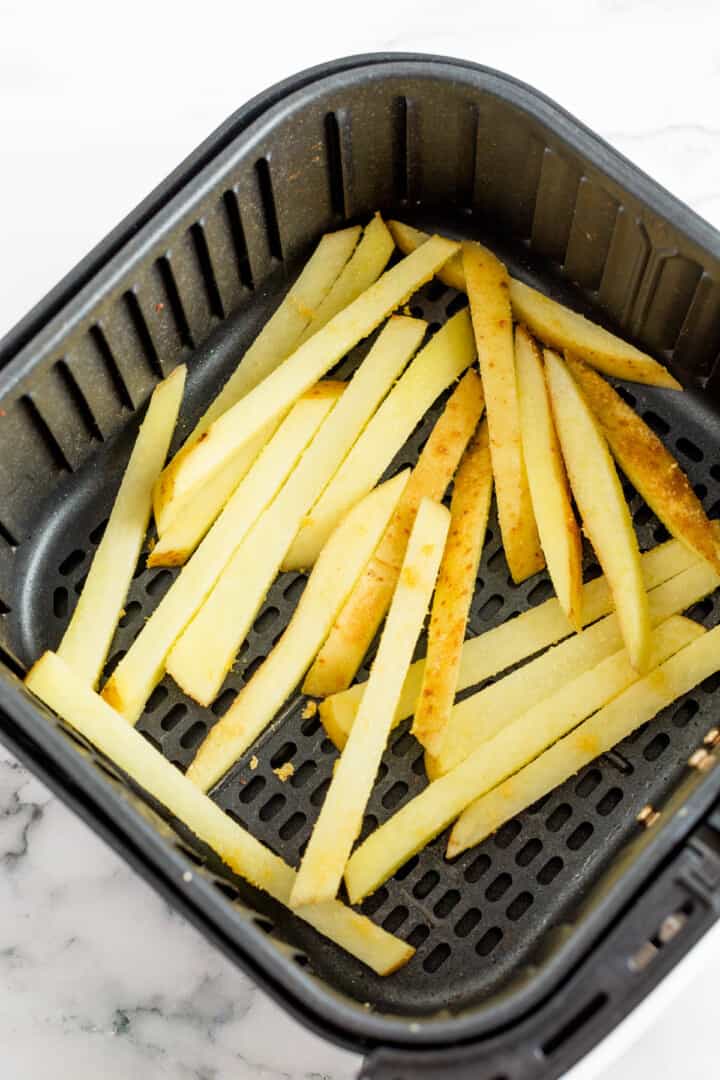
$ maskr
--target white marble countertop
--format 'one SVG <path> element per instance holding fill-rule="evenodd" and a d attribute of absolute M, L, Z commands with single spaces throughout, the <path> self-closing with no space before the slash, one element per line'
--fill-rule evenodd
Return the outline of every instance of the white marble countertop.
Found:
<path fill-rule="evenodd" d="M 325 1 L 258 5 L 248 22 L 241 4 L 204 3 L 191 11 L 170 2 L 47 5 L 38 0 L 0 0 L 0 174 L 2 178 L 0 334 L 6 330 L 215 126 L 252 95 L 291 72 L 335 56 L 374 50 L 415 50 L 467 57 L 516 75 L 555 98 L 715 224 L 720 227 L 720 17 L 716 0 L 559 0 L 490 5 L 468 0 L 445 5 L 417 0 L 366 0 L 355 10 Z M 15 761 L 0 748 L 0 1075 L 6 1080 L 168 1078 L 274 1080 L 281 1077 L 352 1078 L 360 1060 L 305 1032 L 220 956 Z M 586 1064 L 581 1074 L 617 1080 L 655 1080 L 658 1074 L 697 1080 L 717 1073 L 712 1031 L 720 966 L 720 933 L 715 932 L 667 985 Z"/>

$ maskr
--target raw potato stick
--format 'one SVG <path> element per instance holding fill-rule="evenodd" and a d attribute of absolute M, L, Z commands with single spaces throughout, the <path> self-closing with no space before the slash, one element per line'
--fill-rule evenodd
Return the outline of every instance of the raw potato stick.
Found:
<path fill-rule="evenodd" d="M 463 377 L 449 399 L 416 463 L 406 488 L 377 550 L 340 611 L 331 631 L 306 678 L 303 689 L 306 694 L 322 697 L 348 687 L 361 665 L 368 649 L 389 608 L 419 503 L 424 496 L 438 501 L 442 498 L 483 411 L 484 401 L 480 379 L 471 369 Z"/>
<path fill-rule="evenodd" d="M 419 344 L 427 327 L 423 321 L 394 315 L 388 323 L 337 403 L 323 422 L 279 493 L 245 536 L 203 604 L 178 639 L 168 657 L 167 670 L 184 691 L 203 705 L 209 705 L 218 693 L 235 656 L 252 625 L 305 514 L 324 488 Z"/>
<path fill-rule="evenodd" d="M 612 376 L 642 383 L 680 390 L 682 386 L 668 371 L 649 356 L 596 324 L 516 279 L 510 277 L 510 299 L 516 321 L 523 323 L 546 345 L 560 349 L 569 349 L 590 365 Z M 389 221 L 388 226 L 399 249 L 407 255 L 427 241 L 430 235 L 398 221 Z M 462 259 L 456 255 L 445 263 L 438 273 L 438 278 L 459 291 L 467 291 Z"/>
<path fill-rule="evenodd" d="M 455 479 L 451 504 L 451 524 L 434 595 L 423 680 L 411 733 L 433 754 L 438 754 L 453 706 L 464 638 L 486 531 L 492 493 L 492 473 L 489 450 L 487 426 L 485 421 L 473 438 L 460 464 Z"/>
<path fill-rule="evenodd" d="M 567 366 L 555 352 L 545 350 L 545 368 L 556 426 L 573 493 L 583 524 L 610 586 L 631 662 L 640 673 L 647 669 L 650 637 L 647 598 L 640 562 L 639 550 L 631 518 L 607 443 Z"/>
<path fill-rule="evenodd" d="M 457 690 L 465 689 L 497 674 L 513 665 L 570 636 L 573 631 L 556 598 L 551 598 L 537 607 L 474 638 L 464 641 Z M 646 588 L 651 589 L 698 564 L 697 556 L 679 541 L 670 540 L 642 554 L 641 565 Z M 329 736 L 338 748 L 342 749 L 353 722 L 365 689 L 365 683 L 359 683 L 329 697 L 319 705 L 320 715 Z M 613 609 L 612 597 L 605 578 L 600 577 L 583 585 L 583 622 L 586 627 Z M 395 719 L 396 724 L 414 713 L 422 681 L 425 662 L 423 658 L 411 665 L 401 696 Z"/>
<path fill-rule="evenodd" d="M 440 503 L 424 499 L 419 507 L 398 582 L 360 711 L 343 753 L 335 769 L 332 780 L 300 866 L 290 898 L 291 906 L 295 907 L 327 901 L 336 896 L 352 846 L 360 832 L 364 814 L 386 743 L 399 693 L 428 609 L 449 527 L 450 515 Z"/>
<path fill-rule="evenodd" d="M 217 805 L 199 791 L 138 732 L 131 727 L 78 677 L 57 655 L 48 652 L 33 666 L 25 682 L 33 693 L 169 811 L 203 842 L 213 849 L 233 872 L 287 907 L 296 874 L 288 865 L 223 812 Z M 406 963 L 414 953 L 414 949 L 338 901 L 334 901 L 296 912 L 299 917 L 381 975 L 388 975 Z"/>
<path fill-rule="evenodd" d="M 164 472 L 168 498 L 182 498 L 199 488 L 213 476 L 265 425 L 285 410 L 420 287 L 431 278 L 447 258 L 457 250 L 456 243 L 434 237 L 420 250 L 405 258 L 389 270 L 365 292 L 288 357 L 286 361 L 213 423 L 187 454 L 180 454 Z"/>
<path fill-rule="evenodd" d="M 126 469 L 105 531 L 97 549 L 75 610 L 58 649 L 58 655 L 92 688 L 97 686 L 141 551 L 151 514 L 153 487 L 166 459 L 179 411 L 187 370 L 183 364 L 155 388 Z"/>
<path fill-rule="evenodd" d="M 445 325 L 417 355 L 384 401 L 311 511 L 283 563 L 283 570 L 307 569 L 312 566 L 327 538 L 345 512 L 374 486 L 437 397 L 462 374 L 476 357 L 468 311 L 461 311 L 451 318 Z"/>
<path fill-rule="evenodd" d="M 441 832 L 472 802 L 527 764 L 593 712 L 606 704 L 639 678 L 623 649 L 564 687 L 559 692 L 528 711 L 473 753 L 463 762 L 405 805 L 358 848 L 347 865 L 345 879 L 351 903 L 357 903 L 391 876 L 397 869 Z M 705 632 L 703 627 L 681 616 L 674 616 L 655 630 L 652 635 L 651 666 L 656 667 Z"/>
<path fill-rule="evenodd" d="M 526 330 L 518 325 L 515 334 L 515 351 L 523 450 L 533 508 L 549 573 L 561 606 L 571 624 L 577 629 L 581 628 L 582 580 L 582 547 L 580 533 L 572 506 L 567 477 L 556 432 L 539 349 Z"/>
<path fill-rule="evenodd" d="M 465 244 L 463 248 L 463 262 L 480 369 L 486 399 L 492 464 L 500 528 L 508 566 L 514 581 L 518 584 L 543 568 L 544 560 L 531 500 L 522 446 L 507 269 L 494 255 L 475 244 Z"/>
<path fill-rule="evenodd" d="M 186 774 L 198 787 L 207 790 L 221 777 L 262 732 L 300 681 L 327 634 L 338 610 L 375 549 L 406 483 L 409 474 L 407 470 L 373 491 L 352 509 L 333 534 L 317 562 L 288 626 L 270 654 L 239 693 L 230 708 L 208 734 Z"/>
<path fill-rule="evenodd" d="M 103 697 L 132 724 L 136 723 L 152 691 L 163 676 L 167 654 L 177 638 L 205 598 L 242 539 L 285 480 L 324 417 L 335 402 L 344 384 L 326 382 L 320 384 L 297 402 L 246 476 L 196 552 L 180 573 L 153 613 L 103 689 Z"/>
<path fill-rule="evenodd" d="M 568 366 L 597 419 L 618 464 L 641 496 L 672 535 L 681 540 L 720 572 L 720 553 L 712 525 L 680 465 L 653 431 L 599 374 L 568 352 L 565 357 Z"/>
<path fill-rule="evenodd" d="M 361 231 L 359 226 L 322 236 L 315 251 L 280 305 L 243 356 L 241 361 L 195 426 L 174 459 L 174 463 L 194 446 L 211 424 L 261 382 L 297 347 L 302 332 L 330 290 L 355 248 Z M 256 440 L 243 453 L 228 461 L 223 473 L 224 485 L 218 478 L 214 485 L 213 502 L 203 490 L 197 494 L 203 497 L 208 517 L 203 532 L 208 528 L 264 445 Z M 155 489 L 154 508 L 156 524 L 161 538 L 178 512 L 181 502 L 172 500 L 164 473 Z M 183 503 L 183 514 L 189 508 Z M 201 532 L 196 542 L 203 537 Z"/>
<path fill-rule="evenodd" d="M 600 755 L 607 752 L 666 707 L 717 671 L 720 666 L 720 627 L 716 627 L 683 649 L 646 677 L 636 682 L 606 706 L 561 739 L 530 763 L 466 808 L 453 827 L 446 854 L 449 859 L 479 843 L 503 824 L 564 782 Z"/>

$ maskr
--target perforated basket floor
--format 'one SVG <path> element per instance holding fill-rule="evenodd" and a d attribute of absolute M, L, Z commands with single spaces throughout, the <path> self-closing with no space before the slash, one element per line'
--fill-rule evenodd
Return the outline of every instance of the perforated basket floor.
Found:
<path fill-rule="evenodd" d="M 638 826 L 635 818 L 646 803 L 661 803 L 686 768 L 686 761 L 716 717 L 719 679 L 714 677 L 530 810 L 507 824 L 493 837 L 449 865 L 444 859 L 445 833 L 364 903 L 365 913 L 418 948 L 412 963 L 389 979 L 379 979 L 290 917 L 282 918 L 282 934 L 305 952 L 295 956 L 331 985 L 386 1013 L 419 1015 L 464 1009 L 528 973 L 548 930 L 563 924 Z M 57 644 L 72 611 L 103 528 L 134 435 L 130 429 L 100 449 L 91 464 L 66 477 L 48 502 L 18 565 L 10 606 L 17 616 L 14 648 L 26 663 Z M 268 731 L 219 786 L 215 797 L 229 813 L 294 865 L 298 863 L 323 800 L 337 754 L 316 717 L 303 718 L 304 700 L 298 696 L 289 702 Z M 302 574 L 283 574 L 276 582 L 212 710 L 195 706 L 167 677 L 153 693 L 138 727 L 177 766 L 186 767 L 203 737 L 279 638 L 305 585 Z M 622 392 L 681 459 L 711 515 L 720 515 L 720 468 L 717 464 L 717 415 L 693 396 L 632 386 Z M 546 573 L 516 587 L 510 581 L 495 517 L 491 519 L 471 616 L 471 634 L 477 634 L 546 599 L 552 592 Z M 220 377 L 265 312 L 278 303 L 279 288 L 225 324 L 193 358 L 185 428 L 206 404 Z M 363 836 L 426 785 L 421 749 L 404 725 L 393 733 L 366 816 Z M 124 654 L 174 578 L 176 570 L 145 570 L 140 562 L 110 655 L 108 673 Z M 413 299 L 410 309 L 436 327 L 466 300 L 435 281 Z M 626 489 L 643 550 L 666 538 L 666 533 L 633 491 Z M 441 408 L 441 402 L 421 423 L 388 472 L 415 460 Z M 690 613 L 709 627 L 717 621 L 717 601 L 710 598 Z M 365 342 L 338 371 L 348 373 L 369 347 Z M 290 761 L 293 775 L 283 783 L 273 771 Z M 228 896 L 249 894 L 228 875 Z M 278 912 L 255 894 L 252 902 L 267 912 Z M 586 557 L 586 579 L 599 571 Z M 503 251 L 513 267 L 517 255 Z"/>

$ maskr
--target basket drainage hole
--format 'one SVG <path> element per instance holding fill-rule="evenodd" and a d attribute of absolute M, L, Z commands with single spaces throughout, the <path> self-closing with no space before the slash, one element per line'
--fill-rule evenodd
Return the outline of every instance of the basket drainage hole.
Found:
<path fill-rule="evenodd" d="M 554 590 L 551 582 L 546 578 L 535 584 L 528 594 L 528 601 L 531 606 L 536 606 L 554 595 Z"/>
<path fill-rule="evenodd" d="M 85 552 L 80 549 L 75 549 L 60 563 L 59 568 L 60 575 L 67 576 L 75 570 L 84 562 L 85 556 Z"/>
<path fill-rule="evenodd" d="M 580 850 L 590 838 L 593 834 L 594 828 L 590 822 L 583 822 L 571 833 L 567 840 L 567 845 L 570 850 Z"/>
<path fill-rule="evenodd" d="M 131 625 L 138 620 L 142 612 L 142 605 L 137 601 L 132 601 L 127 603 L 123 614 L 118 623 L 119 627 L 124 628 Z"/>
<path fill-rule="evenodd" d="M 206 726 L 202 721 L 198 720 L 191 725 L 180 737 L 180 746 L 185 749 L 193 749 L 198 746 L 201 741 L 204 737 L 206 732 Z"/>
<path fill-rule="evenodd" d="M 499 900 L 505 894 L 512 884 L 512 877 L 507 873 L 502 873 L 490 883 L 486 890 L 485 895 L 488 900 L 492 902 Z"/>
<path fill-rule="evenodd" d="M 475 946 L 475 950 L 477 954 L 484 957 L 489 955 L 495 949 L 502 939 L 503 933 L 501 929 L 497 927 L 492 927 L 484 934 Z"/>
<path fill-rule="evenodd" d="M 316 772 L 317 768 L 316 764 L 312 761 L 306 761 L 296 770 L 290 779 L 293 787 L 299 788 L 305 785 L 312 775 Z"/>
<path fill-rule="evenodd" d="M 643 413 L 643 418 L 650 428 L 659 436 L 667 435 L 671 429 L 669 423 L 652 411 L 648 410 Z"/>
<path fill-rule="evenodd" d="M 69 607 L 69 597 L 68 590 L 64 587 L 60 586 L 55 589 L 53 593 L 53 611 L 56 618 L 63 619 L 67 616 Z"/>
<path fill-rule="evenodd" d="M 664 732 L 660 732 L 647 744 L 643 751 L 644 759 L 650 762 L 657 760 L 663 753 L 670 744 L 670 737 Z"/>
<path fill-rule="evenodd" d="M 394 809 L 403 800 L 409 789 L 407 784 L 402 781 L 398 781 L 382 796 L 382 804 L 385 808 Z"/>
<path fill-rule="evenodd" d="M 254 800 L 258 794 L 262 791 L 266 784 L 265 778 L 261 776 L 255 776 L 239 791 L 239 799 L 241 803 L 248 804 Z"/>
<path fill-rule="evenodd" d="M 602 781 L 602 775 L 599 769 L 592 769 L 580 779 L 575 788 L 575 792 L 580 798 L 585 798 L 592 794 Z"/>
<path fill-rule="evenodd" d="M 429 973 L 433 973 L 438 970 L 451 954 L 451 947 L 445 943 L 441 943 L 434 948 L 423 961 L 423 969 Z"/>
<path fill-rule="evenodd" d="M 563 803 L 554 810 L 548 818 L 546 822 L 546 826 L 550 832 L 557 832 L 565 825 L 572 815 L 572 809 L 569 804 Z"/>
<path fill-rule="evenodd" d="M 597 812 L 602 816 L 608 816 L 620 803 L 624 797 L 622 789 L 618 787 L 613 787 L 608 790 L 597 804 Z"/>
<path fill-rule="evenodd" d="M 235 690 L 230 687 L 221 692 L 217 699 L 211 704 L 211 709 L 214 714 L 219 717 L 223 715 L 230 706 L 237 695 Z"/>
<path fill-rule="evenodd" d="M 499 594 L 494 594 L 484 603 L 476 613 L 478 618 L 482 620 L 491 619 L 499 612 L 502 607 L 504 602 L 503 597 Z"/>
<path fill-rule="evenodd" d="M 484 854 L 479 856 L 465 869 L 464 874 L 465 880 L 471 883 L 477 882 L 487 871 L 491 864 L 491 859 Z"/>
<path fill-rule="evenodd" d="M 529 865 L 543 849 L 542 842 L 535 838 L 533 838 L 526 843 L 517 853 L 515 860 L 518 865 L 523 867 Z"/>
<path fill-rule="evenodd" d="M 480 910 L 476 908 L 469 908 L 463 915 L 454 927 L 454 931 L 457 937 L 461 938 L 465 938 L 468 934 L 472 932 L 480 921 L 482 916 Z"/>
<path fill-rule="evenodd" d="M 299 833 L 304 826 L 307 820 L 305 814 L 298 811 L 291 815 L 278 831 L 280 838 L 286 841 L 290 840 Z"/>
<path fill-rule="evenodd" d="M 407 907 L 400 905 L 393 909 L 383 921 L 382 925 L 385 930 L 392 934 L 396 933 L 407 918 L 409 914 Z"/>
<path fill-rule="evenodd" d="M 263 634 L 268 631 L 274 624 L 280 613 L 278 607 L 270 606 L 261 613 L 256 620 L 253 627 L 256 633 Z"/>
<path fill-rule="evenodd" d="M 187 706 L 182 703 L 177 703 L 161 718 L 160 725 L 163 731 L 168 732 L 174 729 L 179 722 L 188 712 Z"/>
<path fill-rule="evenodd" d="M 172 572 L 166 569 L 160 572 L 147 582 L 146 587 L 146 591 L 151 597 L 161 596 L 166 592 L 172 582 L 173 576 Z"/>
<path fill-rule="evenodd" d="M 677 710 L 672 719 L 673 725 L 679 728 L 685 727 L 699 711 L 699 706 L 697 701 L 693 699 L 689 699 Z"/>
<path fill-rule="evenodd" d="M 423 899 L 428 896 L 430 892 L 434 889 L 440 880 L 440 875 L 435 871 L 431 870 L 426 872 L 423 876 L 415 885 L 413 889 L 413 895 L 419 899 Z"/>
<path fill-rule="evenodd" d="M 406 879 L 413 871 L 417 866 L 419 862 L 419 856 L 416 855 L 412 857 L 397 870 L 394 876 L 395 880 L 401 881 Z"/>
<path fill-rule="evenodd" d="M 93 545 L 98 545 L 102 539 L 109 520 L 109 518 L 104 518 L 89 534 L 89 539 Z"/>
<path fill-rule="evenodd" d="M 264 821 L 268 821 L 275 817 L 283 808 L 286 803 L 286 799 L 284 795 L 276 792 L 261 808 L 259 814 L 260 820 Z"/>
<path fill-rule="evenodd" d="M 527 911 L 532 905 L 534 900 L 533 895 L 527 891 L 523 891 L 509 905 L 506 913 L 508 918 L 512 921 L 518 921 Z"/>
<path fill-rule="evenodd" d="M 368 916 L 374 915 L 386 901 L 388 897 L 388 890 L 384 887 L 382 887 L 363 901 L 361 907 L 362 912 Z"/>
<path fill-rule="evenodd" d="M 434 914 L 439 918 L 443 918 L 447 917 L 460 901 L 461 895 L 458 890 L 450 890 L 441 897 L 434 906 Z"/>
<path fill-rule="evenodd" d="M 541 868 L 537 875 L 537 879 L 540 884 L 547 885 L 551 883 L 563 869 L 564 865 L 563 860 L 558 856 L 554 856 Z"/>
<path fill-rule="evenodd" d="M 495 844 L 499 849 L 504 849 L 510 846 L 521 832 L 521 824 L 516 820 L 511 820 L 501 827 L 496 833 L 494 839 Z"/>
<path fill-rule="evenodd" d="M 297 747 L 295 743 L 288 741 L 283 744 L 272 756 L 270 760 L 271 769 L 276 769 L 281 767 L 290 761 L 297 751 Z"/>
<path fill-rule="evenodd" d="M 703 460 L 704 455 L 701 449 L 695 445 L 692 441 L 683 436 L 676 441 L 676 446 L 678 450 L 691 460 L 695 462 L 699 462 Z"/>

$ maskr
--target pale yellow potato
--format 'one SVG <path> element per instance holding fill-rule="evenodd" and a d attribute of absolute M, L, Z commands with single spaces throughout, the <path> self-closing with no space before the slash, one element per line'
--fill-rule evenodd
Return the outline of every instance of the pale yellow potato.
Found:
<path fill-rule="evenodd" d="M 610 585 L 631 661 L 640 673 L 647 668 L 650 637 L 647 598 L 641 567 L 638 545 L 631 518 L 607 443 L 577 384 L 565 364 L 555 352 L 545 350 L 545 368 L 556 426 L 571 486 L 584 528 Z"/>
<path fill-rule="evenodd" d="M 75 610 L 57 652 L 80 678 L 94 688 L 100 678 L 139 558 L 151 515 L 153 487 L 165 462 L 179 411 L 185 383 L 186 369 L 182 364 L 155 388 L 137 437 L 104 533 L 96 551 Z"/>
<path fill-rule="evenodd" d="M 418 506 L 423 496 L 438 500 L 442 498 L 483 411 L 484 401 L 481 382 L 476 372 L 470 370 L 463 377 L 451 395 L 421 453 L 380 545 L 340 611 L 329 635 L 308 673 L 302 690 L 308 695 L 322 697 L 348 687 L 361 665 L 369 647 L 389 608 Z"/>
<path fill-rule="evenodd" d="M 199 787 L 206 791 L 220 778 L 265 729 L 283 703 L 297 686 L 328 633 L 338 611 L 377 546 L 409 476 L 406 470 L 374 490 L 351 510 L 332 535 L 316 564 L 288 626 L 269 655 L 236 697 L 232 705 L 203 741 L 186 775 Z"/>
<path fill-rule="evenodd" d="M 430 753 L 437 754 L 441 746 L 454 701 L 465 633 L 486 531 L 492 493 L 492 472 L 489 449 L 487 422 L 483 422 L 473 438 L 457 470 L 451 503 L 451 524 L 436 587 L 428 633 L 427 652 L 422 684 L 411 732 Z"/>
<path fill-rule="evenodd" d="M 228 461 L 268 423 L 281 414 L 360 341 L 367 336 L 389 315 L 435 274 L 437 270 L 459 247 L 454 243 L 435 236 L 421 249 L 397 263 L 367 290 L 295 351 L 276 369 L 219 418 L 214 421 L 187 453 L 178 455 L 163 474 L 167 498 L 182 498 L 199 488 L 226 465 Z"/>
<path fill-rule="evenodd" d="M 492 464 L 500 528 L 507 562 L 514 581 L 519 583 L 543 568 L 544 562 L 532 504 L 523 452 L 513 342 L 512 320 L 509 297 L 509 281 L 506 268 L 492 253 L 474 244 L 464 244 L 463 261 L 479 363 L 486 401 Z"/>
<path fill-rule="evenodd" d="M 340 385 L 333 383 L 321 383 L 298 401 L 256 461 L 195 553 L 179 574 L 104 687 L 102 696 L 131 723 L 136 723 L 152 691 L 164 675 L 167 656 L 177 638 L 202 603 L 240 542 L 282 485 L 340 392 Z"/>
<path fill-rule="evenodd" d="M 80 679 L 69 666 L 56 655 L 48 652 L 33 666 L 26 679 L 26 684 L 31 691 L 180 821 L 204 843 L 211 847 L 233 872 L 281 903 L 287 905 L 296 875 L 292 868 L 228 816 L 209 798 L 200 792 L 138 732 L 134 729 Z M 296 912 L 298 916 L 379 974 L 388 975 L 406 963 L 413 955 L 414 949 L 338 901 L 334 901 Z"/>
<path fill-rule="evenodd" d="M 366 839 L 349 860 L 344 876 L 351 903 L 357 903 L 387 880 L 396 870 L 440 833 L 472 802 L 502 782 L 570 731 L 589 715 L 609 702 L 639 679 L 638 673 L 629 660 L 626 650 L 622 649 L 562 688 L 557 693 L 526 712 L 447 774 L 432 783 Z M 674 616 L 652 632 L 650 666 L 654 668 L 706 632 L 702 626 L 680 616 Z M 720 666 L 720 653 L 714 663 Z M 656 684 L 663 677 L 655 674 Z"/>
<path fill-rule="evenodd" d="M 290 898 L 291 906 L 295 907 L 327 901 L 336 896 L 353 845 L 361 830 L 363 818 L 391 726 L 394 712 L 406 673 L 430 603 L 450 522 L 449 512 L 439 503 L 423 498 L 417 513 L 398 581 L 360 711 L 343 753 L 335 768 L 330 785 L 301 863 Z"/>
<path fill-rule="evenodd" d="M 580 533 L 571 502 L 570 490 L 554 423 L 539 348 L 524 327 L 518 326 L 515 333 L 515 351 L 523 449 L 531 497 L 541 543 L 550 576 L 561 607 L 573 626 L 578 630 L 582 625 L 581 611 L 582 599 L 582 547 Z"/>
<path fill-rule="evenodd" d="M 449 320 L 416 356 L 378 410 L 312 509 L 283 563 L 283 570 L 307 569 L 312 566 L 327 538 L 347 510 L 374 486 L 437 397 L 460 376 L 476 357 L 468 313 L 462 310 Z"/>

